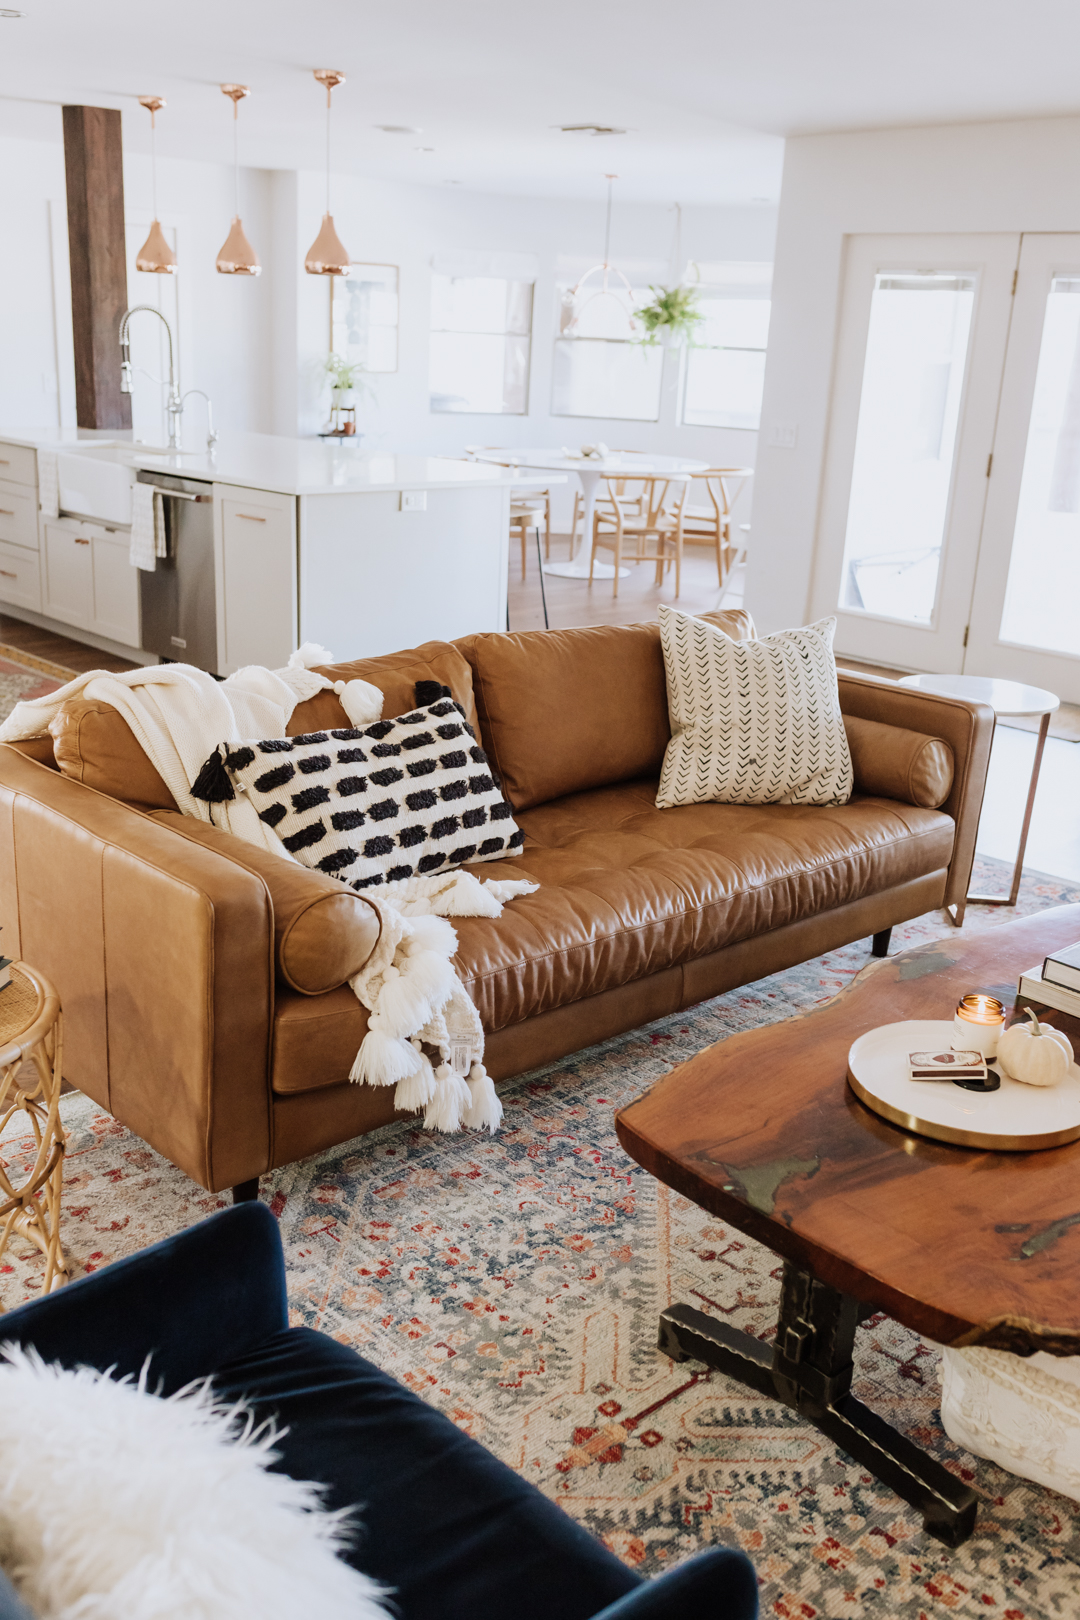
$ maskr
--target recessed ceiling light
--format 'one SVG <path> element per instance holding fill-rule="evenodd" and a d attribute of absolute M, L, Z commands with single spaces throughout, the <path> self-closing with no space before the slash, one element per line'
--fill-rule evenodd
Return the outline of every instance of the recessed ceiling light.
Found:
<path fill-rule="evenodd" d="M 458 180 L 454 179 L 444 179 L 443 183 L 447 185 L 456 186 L 460 185 L 462 183 Z"/>
<path fill-rule="evenodd" d="M 24 17 L 26 15 L 21 11 L 8 8 L 0 8 L 0 18 L 15 19 Z"/>
<path fill-rule="evenodd" d="M 384 124 L 373 126 L 386 133 L 399 134 L 408 134 L 413 135 L 422 133 L 422 127 Z"/>
<path fill-rule="evenodd" d="M 595 136 L 620 135 L 627 133 L 626 129 L 613 126 L 606 126 L 593 123 L 572 125 L 550 126 L 558 129 L 564 133 L 580 133 Z"/>
<path fill-rule="evenodd" d="M 430 147 L 417 146 L 412 149 L 417 153 L 429 154 L 433 153 L 435 149 Z"/>

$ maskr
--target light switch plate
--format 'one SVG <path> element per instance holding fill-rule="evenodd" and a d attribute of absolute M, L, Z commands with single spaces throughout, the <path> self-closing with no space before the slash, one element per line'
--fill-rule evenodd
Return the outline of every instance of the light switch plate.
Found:
<path fill-rule="evenodd" d="M 770 423 L 767 441 L 770 447 L 788 448 L 793 449 L 797 446 L 798 426 L 797 422 L 782 420 L 775 420 Z"/>
<path fill-rule="evenodd" d="M 400 505 L 400 511 L 424 511 L 427 507 L 427 491 L 402 491 Z"/>

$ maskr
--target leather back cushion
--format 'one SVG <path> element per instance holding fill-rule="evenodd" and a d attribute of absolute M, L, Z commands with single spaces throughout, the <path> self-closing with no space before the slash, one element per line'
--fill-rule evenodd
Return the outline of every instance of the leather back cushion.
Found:
<path fill-rule="evenodd" d="M 482 740 L 513 809 L 521 811 L 571 793 L 659 774 L 670 732 L 665 674 L 658 623 L 502 634 L 483 632 L 456 643 L 471 665 Z M 754 636 L 751 616 L 741 609 L 700 615 L 737 640 Z"/>
<path fill-rule="evenodd" d="M 118 711 L 101 701 L 76 699 L 64 704 L 51 725 L 52 750 L 59 772 L 141 810 L 179 809 L 168 788 Z M 384 717 L 391 718 L 415 708 L 414 689 L 417 680 L 435 680 L 449 686 L 474 729 L 478 728 L 470 665 L 456 647 L 446 642 L 429 642 L 419 647 L 381 657 L 319 668 L 332 681 L 361 678 L 384 691 Z M 351 724 L 336 694 L 325 690 L 295 708 L 286 729 L 289 736 Z"/>
<path fill-rule="evenodd" d="M 435 640 L 420 646 L 380 657 L 318 667 L 318 671 L 333 681 L 365 680 L 384 692 L 383 718 L 394 718 L 415 708 L 414 686 L 418 680 L 434 680 L 449 687 L 454 699 L 463 707 L 467 721 L 477 730 L 477 715 L 470 664 L 455 645 Z M 296 707 L 287 728 L 288 736 L 350 724 L 335 693 L 324 691 Z"/>
<path fill-rule="evenodd" d="M 943 739 L 867 719 L 845 714 L 844 721 L 852 761 L 856 793 L 887 798 L 925 808 L 938 809 L 949 798 L 954 776 L 954 757 L 952 749 Z"/>

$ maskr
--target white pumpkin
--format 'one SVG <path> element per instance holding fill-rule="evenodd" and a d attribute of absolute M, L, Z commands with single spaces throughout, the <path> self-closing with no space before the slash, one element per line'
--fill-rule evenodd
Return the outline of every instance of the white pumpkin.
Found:
<path fill-rule="evenodd" d="M 1040 1024 L 1032 1010 L 1025 1008 L 1031 1023 L 1016 1023 L 1000 1037 L 997 1056 L 1006 1074 L 1015 1080 L 1030 1085 L 1049 1087 L 1058 1084 L 1068 1073 L 1073 1060 L 1072 1047 L 1067 1035 L 1047 1024 Z"/>

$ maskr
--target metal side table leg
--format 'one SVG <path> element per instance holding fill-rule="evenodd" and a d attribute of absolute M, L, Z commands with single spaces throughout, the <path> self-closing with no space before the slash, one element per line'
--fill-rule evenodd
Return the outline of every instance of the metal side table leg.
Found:
<path fill-rule="evenodd" d="M 967 901 L 971 903 L 1011 907 L 1016 905 L 1022 876 L 1023 864 L 1046 739 L 1051 716 L 1049 711 L 1042 715 L 1036 745 L 1028 794 L 1010 890 L 1007 897 L 968 893 Z"/>

